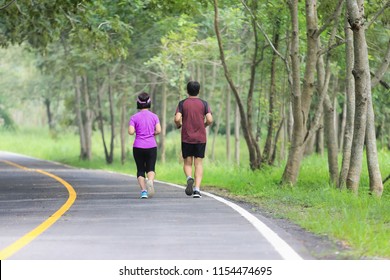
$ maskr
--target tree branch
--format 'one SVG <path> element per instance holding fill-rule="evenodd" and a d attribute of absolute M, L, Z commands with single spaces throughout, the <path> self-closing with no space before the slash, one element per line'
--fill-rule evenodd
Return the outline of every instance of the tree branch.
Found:
<path fill-rule="evenodd" d="M 324 55 L 325 54 L 342 45 L 345 44 L 346 41 L 344 40 L 340 41 L 339 41 L 333 44 L 327 48 L 326 49 L 322 49 L 318 54 L 320 57 L 320 55 Z"/>
<path fill-rule="evenodd" d="M 8 8 L 11 4 L 15 2 L 17 0 L 11 0 L 10 2 L 1 7 L 0 6 L 0 10 L 2 10 Z"/>
<path fill-rule="evenodd" d="M 373 88 L 379 83 L 389 67 L 390 61 L 390 40 L 389 40 L 386 53 L 382 63 L 373 76 L 374 76 L 372 80 L 371 81 L 371 88 Z"/>
<path fill-rule="evenodd" d="M 367 25 L 365 28 L 368 29 L 373 22 L 375 22 L 375 21 L 386 9 L 390 7 L 390 0 L 388 0 L 386 4 L 378 11 Z"/>
<path fill-rule="evenodd" d="M 218 9 L 218 1 L 214 0 L 214 26 L 218 44 L 220 55 L 221 62 L 223 67 L 225 76 L 230 87 L 235 97 L 240 111 L 241 119 L 242 122 L 245 122 L 245 127 L 247 119 L 246 121 L 245 115 L 244 108 L 236 87 L 232 79 L 226 63 L 225 53 L 223 48 L 221 35 L 220 32 L 219 28 Z"/>
<path fill-rule="evenodd" d="M 386 184 L 384 183 L 390 179 L 390 175 L 389 175 L 384 179 L 383 184 Z"/>
<path fill-rule="evenodd" d="M 344 2 L 344 0 L 339 0 L 339 2 L 333 14 L 328 18 L 324 24 L 317 32 L 317 36 L 318 36 L 325 30 L 326 30 L 332 21 L 336 20 L 339 17 L 340 11 Z"/>
<path fill-rule="evenodd" d="M 262 32 L 268 43 L 276 54 L 281 58 L 284 63 L 286 67 L 287 73 L 289 78 L 288 79 L 290 85 L 292 85 L 291 71 L 288 59 L 281 54 L 275 47 L 270 39 L 262 27 L 257 21 L 255 16 L 247 5 L 244 0 L 241 0 L 241 1 L 243 5 L 247 10 L 253 19 L 256 24 L 256 25 L 260 30 Z M 288 2 L 289 5 L 292 3 Z"/>
<path fill-rule="evenodd" d="M 256 25 L 261 31 L 269 44 L 272 48 L 275 53 L 284 61 L 286 60 L 284 56 L 275 48 L 272 42 L 262 27 L 257 21 L 255 16 L 247 5 L 244 0 L 241 0 L 242 3 L 249 13 L 253 19 L 256 24 Z"/>
<path fill-rule="evenodd" d="M 390 89 L 390 83 L 389 85 L 386 81 L 380 80 L 377 82 L 382 85 L 385 89 Z M 375 73 L 371 72 L 370 73 L 372 77 L 375 77 Z M 377 85 L 376 83 L 375 85 Z"/>

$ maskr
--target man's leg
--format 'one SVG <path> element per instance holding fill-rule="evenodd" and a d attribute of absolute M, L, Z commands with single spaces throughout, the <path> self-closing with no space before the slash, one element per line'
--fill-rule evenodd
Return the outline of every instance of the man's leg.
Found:
<path fill-rule="evenodd" d="M 193 157 L 189 156 L 189 157 L 184 158 L 183 168 L 185 175 L 187 179 L 186 190 L 185 188 L 185 193 L 189 196 L 193 194 L 193 190 L 194 180 L 192 177 L 192 171 Z"/>
<path fill-rule="evenodd" d="M 184 172 L 184 173 L 186 176 L 186 178 L 191 177 L 192 177 L 192 171 L 193 157 L 188 157 L 184 158 L 183 168 Z"/>
<path fill-rule="evenodd" d="M 194 161 L 195 171 L 195 188 L 198 190 L 200 190 L 201 183 L 203 176 L 203 167 L 202 158 L 200 158 L 196 157 Z"/>
<path fill-rule="evenodd" d="M 193 189 L 193 197 L 196 198 L 201 198 L 200 187 L 203 175 L 203 171 L 202 158 L 198 157 L 195 157 L 194 163 L 195 169 L 195 186 Z"/>

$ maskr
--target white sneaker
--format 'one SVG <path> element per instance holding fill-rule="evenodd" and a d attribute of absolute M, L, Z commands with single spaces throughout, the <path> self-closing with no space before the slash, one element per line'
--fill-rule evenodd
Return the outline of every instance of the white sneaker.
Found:
<path fill-rule="evenodd" d="M 154 185 L 153 187 L 153 182 L 149 180 L 146 180 L 146 185 L 148 193 L 149 198 L 150 197 L 153 197 L 154 193 L 155 195 Z"/>
<path fill-rule="evenodd" d="M 200 191 L 195 190 L 193 193 L 193 198 L 201 198 L 201 194 Z"/>

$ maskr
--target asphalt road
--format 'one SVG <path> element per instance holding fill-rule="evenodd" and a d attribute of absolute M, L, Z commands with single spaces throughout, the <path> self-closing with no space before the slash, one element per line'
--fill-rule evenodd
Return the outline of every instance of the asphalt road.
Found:
<path fill-rule="evenodd" d="M 59 164 L 5 152 L 0 152 L 0 259 L 39 260 L 211 260 L 258 260 L 313 259 L 304 246 L 303 241 L 295 238 L 262 216 L 223 198 L 204 192 L 202 198 L 196 199 L 185 195 L 184 187 L 159 181 L 155 183 L 156 196 L 149 199 L 139 199 L 139 188 L 135 177 L 117 173 L 73 168 Z"/>

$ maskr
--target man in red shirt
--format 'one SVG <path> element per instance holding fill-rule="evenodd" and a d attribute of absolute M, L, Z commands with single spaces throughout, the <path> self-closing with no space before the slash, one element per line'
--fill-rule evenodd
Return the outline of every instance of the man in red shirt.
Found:
<path fill-rule="evenodd" d="M 203 163 L 202 161 L 205 155 L 205 151 L 207 139 L 206 132 L 206 127 L 210 125 L 213 121 L 211 110 L 206 101 L 199 98 L 198 96 L 200 88 L 199 82 L 195 81 L 190 81 L 187 85 L 188 98 L 180 101 L 176 109 L 174 121 L 178 129 L 182 127 L 181 134 L 181 142 L 182 156 L 184 160 L 183 167 L 184 172 L 187 178 L 187 184 L 185 192 L 189 197 L 191 195 L 195 198 L 201 198 L 200 187 L 203 175 Z M 192 176 L 193 164 L 195 170 L 194 179 Z"/>

